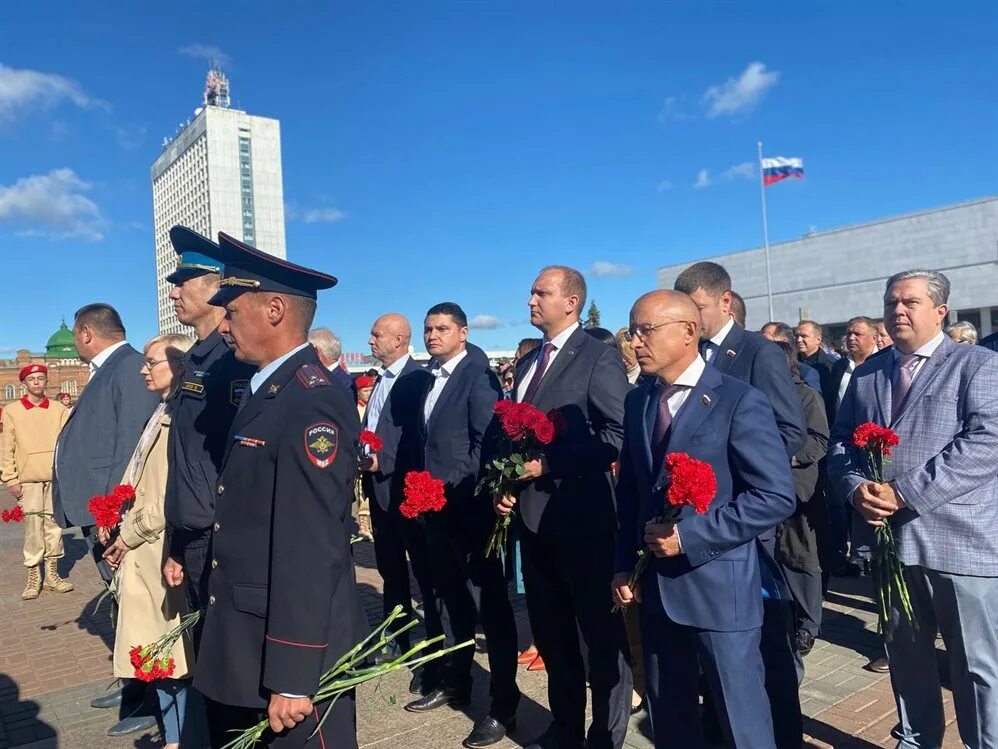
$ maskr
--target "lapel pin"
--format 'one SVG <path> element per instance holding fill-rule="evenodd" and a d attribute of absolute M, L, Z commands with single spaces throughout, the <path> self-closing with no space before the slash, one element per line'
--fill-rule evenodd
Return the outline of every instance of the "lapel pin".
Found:
<path fill-rule="evenodd" d="M 726 352 L 727 357 L 729 358 L 733 358 L 736 356 L 736 352 L 732 349 L 728 349 Z"/>
<path fill-rule="evenodd" d="M 704 393 L 701 397 L 701 401 L 704 406 L 709 406 L 711 402 L 711 400 L 709 396 L 705 394 Z"/>
<path fill-rule="evenodd" d="M 272 394 L 276 393 L 280 390 L 280 386 L 275 384 L 272 384 L 269 388 L 268 393 Z"/>

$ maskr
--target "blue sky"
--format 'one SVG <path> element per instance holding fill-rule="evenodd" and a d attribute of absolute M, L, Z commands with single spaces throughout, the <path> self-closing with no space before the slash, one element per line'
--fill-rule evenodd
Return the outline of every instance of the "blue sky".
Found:
<path fill-rule="evenodd" d="M 8 4 L 0 30 L 0 254 L 4 281 L 0 295 L 0 357 L 21 346 L 39 350 L 62 318 L 89 301 L 106 300 L 120 307 L 132 341 L 140 344 L 156 332 L 150 167 L 163 142 L 199 103 L 209 53 L 222 55 L 238 107 L 282 120 L 288 258 L 338 275 L 341 285 L 321 295 L 318 320 L 341 334 L 347 351 L 364 351 L 370 321 L 381 312 L 400 311 L 418 323 L 431 303 L 452 299 L 489 327 L 472 331 L 473 342 L 504 349 L 530 333 L 525 304 L 537 268 L 561 262 L 583 269 L 607 327 L 621 327 L 635 297 L 654 286 L 657 266 L 757 245 L 762 241 L 754 144 L 763 139 L 767 155 L 803 156 L 808 177 L 769 188 L 770 235 L 773 242 L 827 228 L 994 194 L 998 128 L 998 52 L 993 43 L 998 7 L 988 2 L 883 4 L 803 3 L 631 3 L 553 2 L 265 3 L 20 3 Z"/>

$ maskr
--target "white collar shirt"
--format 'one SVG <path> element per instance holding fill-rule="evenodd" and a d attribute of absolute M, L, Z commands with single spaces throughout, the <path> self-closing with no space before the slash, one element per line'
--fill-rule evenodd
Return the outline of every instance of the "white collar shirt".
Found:
<path fill-rule="evenodd" d="M 912 368 L 912 382 L 916 379 L 925 362 L 930 358 L 945 338 L 945 334 L 941 330 L 934 337 L 914 352 L 916 358 Z M 902 355 L 895 345 L 894 351 L 895 372 L 896 372 Z"/>
<path fill-rule="evenodd" d="M 366 423 L 366 428 L 372 431 L 376 431 L 382 411 L 392 388 L 399 375 L 408 363 L 410 356 L 408 352 L 383 370 L 373 391 L 365 413 Z"/>
<path fill-rule="evenodd" d="M 433 385 L 424 402 L 423 414 L 425 423 L 429 423 L 434 408 L 455 369 L 467 355 L 467 350 L 464 350 L 443 364 L 432 363 L 430 370 L 434 378 Z"/>
<path fill-rule="evenodd" d="M 106 348 L 92 358 L 89 364 L 90 375 L 93 376 L 96 372 L 110 357 L 115 351 L 124 346 L 127 345 L 127 341 L 121 341 Z"/>
<path fill-rule="evenodd" d="M 676 386 L 681 386 L 667 401 L 670 413 L 674 417 L 676 416 L 701 378 L 706 367 L 706 362 L 699 354 L 672 384 Z M 659 380 L 659 388 L 668 387 L 663 381 Z"/>
<path fill-rule="evenodd" d="M 710 345 L 704 346 L 704 355 L 707 362 L 711 362 L 715 355 L 734 326 L 734 319 L 729 319 L 727 323 L 708 341 Z"/>
<path fill-rule="evenodd" d="M 537 353 L 518 385 L 515 399 L 521 403 L 543 353 L 543 346 L 547 343 L 551 343 L 554 347 L 549 354 L 545 372 L 550 368 L 561 349 L 565 346 L 570 338 L 580 326 L 580 322 L 576 322 L 548 341 L 543 341 L 541 347 L 537 348 Z"/>
<path fill-rule="evenodd" d="M 295 354 L 311 344 L 306 342 L 293 349 L 256 372 L 250 379 L 250 388 L 251 394 L 255 394 L 259 387 L 263 385 L 271 375 L 275 373 L 279 367 Z"/>
<path fill-rule="evenodd" d="M 855 362 L 849 357 L 847 357 L 847 365 L 842 375 L 837 395 L 836 403 L 840 405 L 851 380 L 852 374 L 856 367 Z"/>

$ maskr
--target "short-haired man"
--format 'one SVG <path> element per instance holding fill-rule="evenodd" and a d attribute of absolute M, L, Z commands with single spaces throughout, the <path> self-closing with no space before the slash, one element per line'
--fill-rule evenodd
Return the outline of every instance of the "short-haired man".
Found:
<path fill-rule="evenodd" d="M 139 372 L 145 357 L 128 344 L 123 323 L 117 311 L 110 304 L 94 303 L 81 308 L 75 313 L 73 329 L 74 342 L 81 359 L 89 364 L 91 375 L 56 442 L 53 482 L 53 510 L 56 522 L 65 528 L 79 525 L 104 582 L 111 583 L 112 571 L 103 557 L 104 546 L 100 544 L 88 504 L 91 497 L 107 494 L 120 482 L 145 425 L 159 401 L 159 396 L 147 389 Z M 126 735 L 151 728 L 156 723 L 152 715 L 143 715 L 145 683 L 130 679 L 123 690 L 96 698 L 91 704 L 96 708 L 118 707 L 120 719 L 108 732 L 110 736 Z"/>
<path fill-rule="evenodd" d="M 767 340 L 776 341 L 782 341 L 790 344 L 792 348 L 796 349 L 793 329 L 784 322 L 773 321 L 765 323 L 760 332 Z M 820 375 L 812 366 L 798 362 L 798 371 L 802 380 L 820 394 L 822 393 Z"/>
<path fill-rule="evenodd" d="M 63 555 L 62 529 L 53 520 L 52 491 L 52 463 L 57 438 L 70 413 L 61 403 L 48 399 L 45 393 L 47 385 L 47 367 L 35 363 L 21 369 L 18 376 L 27 391 L 24 397 L 8 405 L 2 412 L 2 453 L 0 461 L 0 479 L 25 512 L 23 553 L 25 565 L 28 569 L 28 578 L 21 600 L 37 599 L 43 586 L 40 565 L 45 564 L 44 589 L 60 593 L 71 591 L 74 586 L 60 577 L 57 566 Z"/>
<path fill-rule="evenodd" d="M 797 348 L 799 361 L 816 369 L 820 375 L 822 386 L 822 393 L 827 392 L 833 359 L 822 349 L 823 335 L 823 328 L 817 323 L 810 320 L 803 320 L 798 323 L 795 333 L 795 340 Z"/>
<path fill-rule="evenodd" d="M 357 399 L 357 389 L 354 379 L 341 365 L 342 345 L 339 337 L 327 328 L 323 327 L 312 328 L 309 334 L 309 341 L 315 348 L 323 365 L 330 371 L 332 378 L 348 389 L 356 402 Z"/>
<path fill-rule="evenodd" d="M 463 743 L 468 748 L 485 747 L 500 741 L 514 721 L 520 696 L 515 680 L 517 660 L 515 619 L 509 599 L 501 560 L 482 555 L 495 520 L 489 499 L 476 493 L 483 443 L 493 418 L 495 404 L 502 399 L 500 385 L 483 350 L 468 342 L 467 316 L 458 304 L 447 302 L 432 306 L 425 315 L 423 339 L 431 359 L 429 368 L 432 378 L 421 399 L 420 438 L 422 460 L 417 467 L 444 481 L 447 503 L 443 510 L 425 518 L 434 585 L 447 611 L 446 632 L 449 641 L 458 642 L 474 639 L 477 619 L 485 634 L 491 677 L 489 713 L 480 719 Z M 450 654 L 439 686 L 405 707 L 411 712 L 422 712 L 449 704 L 468 704 L 471 695 L 473 650 L 466 648 Z"/>
<path fill-rule="evenodd" d="M 704 747 L 698 716 L 697 685 L 702 665 L 727 745 L 764 749 L 776 746 L 765 686 L 765 672 L 760 652 L 763 612 L 762 589 L 757 537 L 792 514 L 795 507 L 794 485 L 770 404 L 760 391 L 706 364 L 697 351 L 702 326 L 697 308 L 686 294 L 663 290 L 641 296 L 630 312 L 630 331 L 636 354 L 647 380 L 627 396 L 617 499 L 620 528 L 613 591 L 617 604 L 628 606 L 637 598 L 641 603 L 642 644 L 646 663 L 649 711 L 657 749 Z M 705 514 L 697 514 L 687 507 L 675 523 L 661 523 L 666 455 L 685 453 L 710 465 L 718 488 Z M 632 591 L 628 583 L 640 550 L 657 557 Z"/>
<path fill-rule="evenodd" d="M 194 329 L 198 341 L 186 354 L 179 386 L 170 406 L 171 426 L 167 445 L 170 469 L 168 473 L 164 509 L 169 529 L 169 556 L 164 565 L 164 578 L 169 586 L 184 585 L 189 611 L 202 610 L 207 604 L 207 580 L 210 573 L 210 557 L 208 550 L 215 510 L 217 477 L 228 442 L 228 431 L 254 370 L 252 366 L 237 360 L 218 329 L 225 311 L 207 302 L 218 291 L 222 268 L 218 244 L 186 227 L 176 226 L 170 230 L 171 243 L 178 257 L 177 267 L 165 280 L 173 286 L 169 296 L 178 320 Z M 200 622 L 192 634 L 195 652 L 199 650 L 201 629 Z"/>
<path fill-rule="evenodd" d="M 234 356 L 258 369 L 249 381 L 249 394 L 233 421 L 217 486 L 216 516 L 212 538 L 212 570 L 195 686 L 207 699 L 211 743 L 216 749 L 232 741 L 234 731 L 244 731 L 265 718 L 278 738 L 271 743 L 292 749 L 308 746 L 356 748 L 354 694 L 342 694 L 334 703 L 313 704 L 321 675 L 358 642 L 367 626 L 360 604 L 350 549 L 349 522 L 360 429 L 356 408 L 345 389 L 331 382 L 307 336 L 315 313 L 317 291 L 335 285 L 336 278 L 273 257 L 219 232 L 219 246 L 225 266 L 219 290 L 209 302 L 226 310 L 219 332 L 232 342 Z"/>
<path fill-rule="evenodd" d="M 548 674 L 548 695 L 553 721 L 543 736 L 528 746 L 537 749 L 621 749 L 626 734 L 632 693 L 623 618 L 611 612 L 610 583 L 612 579 L 616 525 L 611 467 L 618 457 L 621 442 L 624 398 L 629 389 L 619 352 L 587 335 L 578 322 L 587 295 L 583 274 L 567 266 L 548 266 L 535 279 L 528 302 L 531 323 L 543 333 L 543 346 L 518 361 L 514 400 L 529 403 L 545 413 L 557 408 L 566 420 L 566 431 L 549 445 L 541 456 L 524 464 L 524 484 L 517 497 L 495 497 L 496 511 L 503 516 L 515 509 L 520 531 L 523 572 L 532 631 Z M 586 670 L 578 634 L 580 630 L 588 652 L 588 673 L 593 705 L 593 720 L 586 735 Z"/>
<path fill-rule="evenodd" d="M 890 615 L 898 626 L 886 648 L 900 720 L 899 749 L 942 746 L 945 726 L 935 640 L 937 630 L 945 644 L 961 744 L 973 747 L 993 746 L 998 713 L 998 634 L 994 621 L 994 606 L 998 596 L 998 484 L 993 457 L 998 453 L 998 357 L 981 347 L 957 345 L 941 332 L 948 310 L 949 281 L 943 274 L 923 269 L 897 273 L 887 281 L 884 298 L 885 322 L 895 344 L 892 353 L 872 357 L 854 372 L 831 433 L 828 474 L 839 490 L 871 525 L 891 524 L 918 628 L 913 628 L 894 606 Z M 863 455 L 850 443 L 855 428 L 866 421 L 890 427 L 900 438 L 878 484 L 865 474 Z"/>
<path fill-rule="evenodd" d="M 383 581 L 383 614 L 386 618 L 395 606 L 400 606 L 411 615 L 412 607 L 409 562 L 423 601 L 427 634 L 432 637 L 444 634 L 429 570 L 428 553 L 423 526 L 405 520 L 398 509 L 402 501 L 405 475 L 420 463 L 419 421 L 421 399 L 432 375 L 410 356 L 411 326 L 405 317 L 397 313 L 380 315 L 373 323 L 368 341 L 373 357 L 383 364 L 364 414 L 363 428 L 374 432 L 383 441 L 381 450 L 366 457 L 362 465 L 363 491 L 370 497 L 376 564 Z M 434 661 L 417 670 L 410 684 L 410 693 L 421 694 L 437 688 L 440 663 Z M 382 658 L 388 658 L 408 650 L 410 643 L 408 632 L 398 636 Z"/>
<path fill-rule="evenodd" d="M 744 299 L 741 295 L 732 290 L 731 302 L 729 312 L 732 319 L 739 325 L 744 328 L 746 324 L 747 311 Z"/>

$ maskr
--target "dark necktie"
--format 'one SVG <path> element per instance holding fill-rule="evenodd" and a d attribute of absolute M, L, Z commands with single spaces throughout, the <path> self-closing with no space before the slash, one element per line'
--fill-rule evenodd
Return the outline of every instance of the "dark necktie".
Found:
<path fill-rule="evenodd" d="M 701 355 L 705 361 L 713 365 L 715 363 L 718 346 L 710 340 L 700 341 L 699 350 Z"/>
<path fill-rule="evenodd" d="M 668 399 L 685 388 L 680 385 L 670 385 L 660 389 L 657 406 L 657 414 L 652 437 L 652 449 L 654 454 L 659 454 L 668 434 L 673 419 L 668 403 Z"/>
<path fill-rule="evenodd" d="M 544 376 L 550 357 L 551 352 L 556 348 L 554 344 L 550 342 L 545 342 L 542 348 L 541 354 L 537 361 L 536 367 L 522 399 L 523 402 L 530 403 L 535 395 Z"/>

